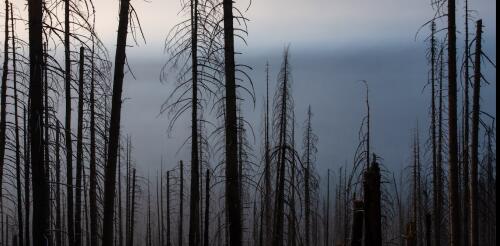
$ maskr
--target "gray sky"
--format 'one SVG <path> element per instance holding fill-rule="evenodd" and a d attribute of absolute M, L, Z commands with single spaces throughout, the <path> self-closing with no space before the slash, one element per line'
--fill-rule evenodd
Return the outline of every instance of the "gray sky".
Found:
<path fill-rule="evenodd" d="M 280 65 L 283 48 L 286 44 L 291 44 L 292 65 L 294 78 L 293 93 L 295 101 L 299 137 L 306 112 L 307 106 L 311 105 L 314 113 L 313 126 L 319 138 L 318 166 L 320 171 L 329 168 L 337 169 L 340 164 L 351 163 L 358 138 L 358 132 L 364 112 L 364 89 L 358 80 L 368 80 L 371 87 L 373 146 L 375 152 L 384 157 L 384 165 L 397 169 L 408 163 L 411 130 L 419 123 L 423 137 L 427 126 L 427 109 L 429 101 L 429 91 L 423 90 L 427 79 L 424 39 L 428 29 L 415 39 L 415 35 L 419 27 L 434 15 L 429 0 L 253 0 L 252 5 L 246 14 L 250 20 L 248 46 L 238 45 L 243 54 L 236 59 L 253 67 L 251 74 L 256 87 L 257 104 L 255 108 L 247 107 L 245 114 L 253 124 L 257 135 L 260 131 L 260 114 L 264 92 L 264 63 L 269 60 L 272 71 L 271 89 L 275 88 L 277 73 Z M 162 154 L 168 167 L 180 159 L 189 160 L 188 148 L 176 153 L 189 132 L 189 122 L 186 117 L 177 125 L 171 139 L 166 136 L 167 116 L 157 117 L 162 103 L 172 88 L 172 83 L 159 83 L 160 69 L 167 57 L 162 54 L 164 40 L 169 29 L 184 17 L 178 14 L 180 7 L 179 0 L 153 0 L 149 3 L 133 0 L 143 26 L 147 42 L 128 49 L 128 60 L 138 80 L 127 75 L 124 94 L 127 99 L 123 106 L 122 131 L 132 135 L 135 147 L 133 155 L 140 167 L 153 173 L 158 167 Z M 118 1 L 96 0 L 98 29 L 113 56 L 116 32 Z M 485 47 L 495 61 L 496 45 L 496 0 L 476 0 L 471 2 L 471 8 L 476 10 L 484 20 L 485 30 Z M 495 114 L 496 86 L 490 85 L 484 89 L 483 101 L 486 111 Z M 491 81 L 496 81 L 495 72 L 490 68 L 488 73 Z M 246 7 L 249 1 L 238 1 L 239 6 Z M 459 34 L 459 47 L 463 47 L 462 34 Z M 456 16 L 462 18 L 462 9 Z"/>

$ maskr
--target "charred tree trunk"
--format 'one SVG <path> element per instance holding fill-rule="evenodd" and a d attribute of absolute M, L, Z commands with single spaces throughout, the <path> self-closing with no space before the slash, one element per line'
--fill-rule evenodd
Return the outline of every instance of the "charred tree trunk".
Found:
<path fill-rule="evenodd" d="M 456 57 L 456 13 L 455 0 L 448 0 L 448 11 L 447 15 L 448 19 L 448 78 L 449 81 L 448 86 L 448 105 L 448 132 L 449 142 L 448 146 L 449 152 L 449 188 L 450 234 L 450 246 L 456 246 L 460 245 L 460 210 L 459 185 L 458 152 L 457 129 L 457 80 Z"/>
<path fill-rule="evenodd" d="M 65 17 L 64 24 L 64 39 L 65 61 L 65 125 L 66 159 L 66 166 L 67 192 L 66 196 L 67 200 L 67 223 L 68 229 L 67 233 L 68 237 L 68 243 L 73 244 L 75 239 L 74 234 L 73 190 L 73 165 L 72 167 L 73 159 L 71 125 L 71 66 L 70 33 L 70 0 L 65 0 L 65 8 L 64 13 Z"/>
<path fill-rule="evenodd" d="M 380 183 L 381 179 L 379 166 L 376 160 L 376 158 L 374 155 L 373 161 L 370 167 L 364 175 L 364 186 L 365 198 L 369 198 L 364 201 L 365 209 L 365 245 L 382 246 L 381 215 L 381 198 Z"/>
<path fill-rule="evenodd" d="M 362 201 L 353 201 L 353 216 L 352 231 L 351 242 L 351 246 L 362 246 L 363 232 L 363 219 L 364 221 L 363 208 L 364 206 Z"/>
<path fill-rule="evenodd" d="M 179 210 L 179 219 L 178 238 L 178 245 L 181 246 L 183 245 L 183 200 L 184 194 L 183 189 L 184 183 L 183 185 L 184 180 L 183 175 L 184 170 L 183 169 L 183 163 L 184 162 L 180 161 L 180 190 L 179 199 L 180 203 Z"/>
<path fill-rule="evenodd" d="M 433 217 L 434 235 L 433 240 L 435 246 L 440 246 L 439 238 L 440 238 L 439 228 L 440 226 L 440 219 L 438 216 L 438 196 L 437 159 L 436 120 L 437 119 L 436 112 L 436 41 L 435 37 L 436 29 L 436 23 L 432 21 L 431 51 L 431 112 L 431 131 L 432 151 L 433 185 Z"/>
<path fill-rule="evenodd" d="M 5 161 L 6 134 L 6 118 L 7 114 L 6 110 L 7 102 L 6 103 L 7 95 L 7 79 L 9 67 L 8 68 L 9 54 L 9 4 L 8 0 L 5 0 L 5 27 L 4 56 L 1 87 L 0 98 L 1 96 L 0 113 L 0 206 L 3 210 L 3 181 Z M 3 217 L 3 211 L 2 214 Z"/>
<path fill-rule="evenodd" d="M 226 166 L 225 170 L 226 182 L 226 205 L 228 221 L 228 226 L 230 234 L 230 246 L 238 246 L 242 245 L 242 232 L 241 209 L 241 204 L 239 190 L 240 186 L 238 176 L 238 145 L 237 104 L 236 106 L 237 97 L 236 95 L 235 58 L 233 16 L 233 0 L 223 0 L 223 12 L 224 32 L 225 74 L 225 158 Z"/>
<path fill-rule="evenodd" d="M 90 236 L 91 234 L 90 243 L 91 246 L 98 246 L 98 241 L 97 203 L 97 181 L 96 158 L 96 137 L 95 114 L 95 68 L 94 55 L 95 51 L 93 46 L 92 48 L 91 61 L 90 102 L 90 164 L 89 183 L 90 187 L 89 191 L 90 217 Z M 118 204 L 120 227 L 120 238 L 121 236 L 121 201 L 119 201 Z M 120 193 L 117 197 L 121 198 Z M 118 192 L 121 191 L 119 187 Z"/>
<path fill-rule="evenodd" d="M 264 216 L 263 220 L 265 221 L 265 237 L 266 245 L 270 245 L 272 236 L 272 225 L 271 196 L 271 158 L 270 153 L 269 128 L 270 130 L 269 123 L 269 65 L 267 62 L 266 67 L 266 103 L 265 126 L 265 158 L 264 183 L 265 189 L 264 200 Z"/>
<path fill-rule="evenodd" d="M 83 80 L 84 72 L 84 49 L 82 46 L 80 49 L 79 72 L 78 108 L 77 137 L 77 150 L 76 169 L 75 212 L 75 237 L 74 246 L 82 246 L 82 183 L 83 161 L 83 112 L 84 78 Z"/>
<path fill-rule="evenodd" d="M 28 1 L 29 23 L 29 41 L 30 77 L 29 96 L 30 100 L 29 109 L 29 126 L 31 150 L 31 162 L 33 193 L 33 218 L 32 229 L 34 246 L 42 246 L 47 245 L 49 236 L 49 186 L 45 174 L 45 165 L 44 161 L 42 127 L 41 125 L 43 112 L 42 109 L 42 75 L 43 53 L 42 39 L 43 28 L 42 21 L 43 9 L 41 0 Z"/>
<path fill-rule="evenodd" d="M 24 203 L 25 213 L 25 220 L 24 224 L 25 228 L 25 239 L 26 245 L 30 245 L 30 205 L 29 201 L 30 193 L 30 169 L 31 165 L 30 142 L 28 128 L 28 119 L 26 107 L 23 107 L 24 128 L 23 133 L 24 131 L 24 187 L 25 199 Z"/>
<path fill-rule="evenodd" d="M 480 99 L 481 75 L 482 35 L 482 20 L 478 20 L 477 23 L 476 44 L 474 68 L 473 102 L 472 117 L 472 144 L 471 152 L 472 156 L 471 169 L 471 179 L 470 188 L 471 194 L 470 199 L 470 216 L 471 220 L 470 237 L 470 245 L 475 246 L 479 245 L 479 237 L 478 204 L 478 176 L 479 154 L 478 148 L 479 144 L 479 132 L 480 110 Z"/>
<path fill-rule="evenodd" d="M 22 205 L 23 207 L 22 198 L 21 169 L 21 161 L 20 142 L 18 108 L 18 102 L 17 75 L 17 65 L 16 50 L 15 27 L 13 15 L 13 6 L 11 2 L 10 7 L 10 15 L 12 34 L 12 57 L 14 97 L 14 113 L 15 135 L 15 153 L 16 175 L 17 206 L 18 232 L 18 241 L 20 246 L 23 246 L 24 233 L 23 220 Z"/>
<path fill-rule="evenodd" d="M 120 124 L 122 100 L 122 95 L 124 72 L 124 68 L 126 56 L 127 30 L 128 31 L 130 0 L 121 0 L 120 5 L 119 24 L 118 28 L 117 45 L 114 65 L 115 65 L 113 85 L 112 107 L 108 148 L 108 156 L 107 163 L 105 167 L 104 205 L 104 215 L 102 225 L 112 225 L 113 219 L 115 194 L 117 153 L 120 131 Z M 113 233 L 114 231 L 112 226 L 103 226 L 103 241 L 102 245 L 111 245 L 113 241 Z"/>
<path fill-rule="evenodd" d="M 463 192 L 463 213 L 462 211 L 463 219 L 463 231 L 464 229 L 463 238 L 463 246 L 468 246 L 470 238 L 469 235 L 470 230 L 469 223 L 469 215 L 470 207 L 469 200 L 470 202 L 469 171 L 470 167 L 469 144 L 469 74 L 469 33 L 469 26 L 468 0 L 465 0 L 465 27 L 464 66 L 464 80 L 463 85 L 464 91 L 463 108 L 462 125 L 463 129 L 462 144 L 462 163 L 463 167 L 462 174 L 463 178 L 461 183 Z"/>
<path fill-rule="evenodd" d="M 55 243 L 56 241 L 56 246 L 62 246 L 63 239 L 62 237 L 61 204 L 61 196 L 60 191 L 61 193 L 60 185 L 61 179 L 60 174 L 61 174 L 60 151 L 60 128 L 59 121 L 56 121 L 56 149 L 55 153 L 56 157 L 56 168 L 56 202 L 56 217 L 55 230 L 56 238 Z"/>
<path fill-rule="evenodd" d="M 128 244 L 129 246 L 133 246 L 134 244 L 134 235 L 135 215 L 135 207 L 136 187 L 136 170 L 134 167 L 132 176 L 132 180 L 131 197 L 132 195 L 131 202 L 130 221 L 129 241 Z"/>
<path fill-rule="evenodd" d="M 167 188 L 166 192 L 167 206 L 166 211 L 167 215 L 166 242 L 167 246 L 171 246 L 171 231 L 170 224 L 171 226 L 170 207 L 170 171 L 167 171 Z"/>
<path fill-rule="evenodd" d="M 205 196 L 205 215 L 204 236 L 204 241 L 203 245 L 205 246 L 209 246 L 209 232 L 210 212 L 210 172 L 207 168 L 206 177 L 206 182 L 205 189 L 206 187 Z"/>

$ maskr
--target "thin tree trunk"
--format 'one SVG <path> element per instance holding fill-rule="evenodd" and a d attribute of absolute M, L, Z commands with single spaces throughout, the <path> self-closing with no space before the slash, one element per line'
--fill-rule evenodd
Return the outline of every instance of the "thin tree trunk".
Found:
<path fill-rule="evenodd" d="M 166 240 L 167 246 L 171 246 L 171 237 L 170 230 L 171 232 L 170 224 L 171 226 L 170 213 L 170 171 L 167 171 L 167 188 L 166 192 L 167 206 L 166 210 L 167 216 L 167 226 L 166 231 L 167 229 L 166 236 Z"/>
<path fill-rule="evenodd" d="M 104 215 L 102 225 L 112 225 L 114 210 L 115 191 L 116 179 L 116 173 L 117 153 L 120 131 L 120 124 L 122 100 L 122 93 L 124 73 L 124 68 L 126 56 L 126 49 L 130 0 L 121 0 L 120 5 L 119 24 L 118 28 L 117 45 L 115 59 L 115 67 L 113 85 L 112 107 L 110 128 L 109 129 L 110 133 L 108 147 L 108 156 L 107 163 L 105 167 L 104 208 Z M 112 226 L 103 226 L 103 241 L 102 245 L 111 245 L 113 241 L 113 230 Z"/>
<path fill-rule="evenodd" d="M 182 246 L 183 244 L 183 198 L 184 194 L 183 189 L 184 183 L 183 185 L 184 180 L 183 175 L 184 170 L 183 169 L 183 163 L 184 162 L 180 161 L 180 190 L 179 199 L 180 203 L 179 210 L 179 219 L 178 238 L 178 246 Z"/>
<path fill-rule="evenodd" d="M 56 246 L 62 246 L 62 237 L 61 214 L 61 196 L 60 191 L 61 193 L 60 184 L 61 180 L 60 176 L 61 172 L 60 153 L 60 128 L 59 121 L 56 121 L 56 154 L 55 152 L 56 158 L 56 202 L 56 223 L 55 227 L 56 233 Z"/>
<path fill-rule="evenodd" d="M 21 163 L 20 140 L 19 130 L 18 105 L 18 100 L 17 77 L 17 69 L 16 48 L 15 29 L 15 25 L 13 15 L 13 6 L 11 2 L 10 7 L 10 11 L 12 35 L 12 53 L 13 75 L 14 99 L 14 112 L 15 134 L 15 147 L 16 179 L 17 202 L 18 236 L 18 241 L 20 246 L 23 246 L 24 232 L 23 233 L 24 226 L 23 228 L 22 197 L 21 172 Z"/>
<path fill-rule="evenodd" d="M 89 200 L 90 208 L 90 236 L 91 234 L 90 243 L 91 246 L 98 246 L 98 240 L 97 203 L 97 181 L 96 158 L 96 137 L 95 114 L 95 64 L 94 59 L 95 51 L 93 42 L 92 46 L 91 63 L 90 100 L 90 164 L 89 183 L 90 187 L 89 194 L 90 202 Z M 121 218 L 121 204 L 119 201 L 119 215 Z M 120 227 L 121 229 L 121 222 Z"/>
<path fill-rule="evenodd" d="M 82 46 L 80 49 L 79 71 L 78 110 L 77 142 L 76 177 L 75 204 L 75 237 L 74 246 L 82 246 L 82 184 L 83 162 L 83 110 L 84 104 L 83 100 L 84 90 L 84 49 Z"/>
<path fill-rule="evenodd" d="M 33 221 L 32 225 L 33 229 L 33 246 L 42 246 L 47 245 L 49 236 L 49 186 L 45 176 L 45 165 L 43 155 L 43 138 L 41 129 L 42 115 L 42 71 L 43 59 L 42 36 L 43 30 L 42 21 L 43 5 L 41 0 L 28 1 L 29 23 L 29 36 L 30 70 L 30 89 L 29 93 L 30 103 L 29 112 L 29 126 L 32 163 L 31 162 L 33 193 Z"/>
<path fill-rule="evenodd" d="M 480 110 L 480 99 L 481 75 L 482 35 L 482 20 L 478 20 L 477 23 L 476 44 L 474 68 L 473 102 L 472 117 L 472 147 L 471 151 L 472 157 L 471 168 L 470 199 L 470 216 L 471 220 L 470 235 L 470 245 L 475 246 L 479 245 L 479 236 L 478 205 L 478 176 L 479 154 L 478 148 L 479 144 L 479 132 Z"/>
<path fill-rule="evenodd" d="M 225 67 L 225 138 L 226 186 L 226 205 L 228 221 L 228 226 L 230 234 L 229 242 L 231 246 L 242 246 L 242 236 L 241 205 L 239 190 L 240 185 L 238 178 L 238 161 L 237 157 L 238 151 L 237 146 L 238 138 L 237 140 L 238 131 L 237 123 L 236 88 L 235 65 L 234 38 L 233 15 L 233 0 L 223 0 L 224 41 Z"/>
<path fill-rule="evenodd" d="M 24 156 L 25 154 L 24 163 L 24 188 L 25 198 L 24 202 L 25 210 L 25 239 L 26 245 L 30 245 L 30 201 L 29 203 L 30 197 L 30 169 L 31 165 L 30 142 L 28 128 L 28 119 L 26 107 L 23 107 L 24 133 Z"/>
<path fill-rule="evenodd" d="M 7 114 L 6 110 L 7 102 L 6 103 L 7 95 L 7 78 L 9 71 L 8 63 L 9 59 L 9 4 L 8 0 L 5 0 L 5 26 L 4 57 L 2 75 L 1 90 L 0 94 L 1 98 L 0 110 L 0 207 L 4 208 L 3 207 L 3 179 L 5 158 L 6 136 L 6 118 Z M 2 214 L 3 217 L 3 211 Z"/>
<path fill-rule="evenodd" d="M 205 196 L 205 216 L 204 237 L 204 241 L 203 245 L 205 246 L 209 246 L 209 232 L 210 212 L 210 172 L 207 168 L 206 177 L 206 182 L 205 189 L 206 187 Z"/>
<path fill-rule="evenodd" d="M 329 216 L 329 211 L 330 203 L 329 205 L 330 197 L 330 169 L 328 169 L 327 176 L 327 195 L 326 206 L 325 225 L 325 230 L 324 234 L 325 246 L 328 246 L 329 244 Z"/>
<path fill-rule="evenodd" d="M 70 0 L 65 0 L 65 8 L 64 13 L 65 17 L 64 24 L 64 39 L 65 61 L 65 131 L 66 153 L 66 163 L 67 195 L 66 193 L 67 201 L 67 223 L 68 229 L 67 233 L 68 237 L 68 243 L 73 244 L 75 239 L 74 234 L 74 223 L 73 200 L 73 168 L 72 164 L 73 160 L 72 141 L 71 130 L 71 71 L 70 28 Z"/>
<path fill-rule="evenodd" d="M 270 246 L 272 234 L 272 225 L 271 196 L 271 159 L 270 152 L 269 129 L 270 129 L 269 124 L 269 63 L 266 63 L 266 103 L 265 126 L 265 171 L 264 178 L 265 186 L 265 196 L 264 194 L 265 202 L 264 214 L 265 220 L 265 235 L 266 245 Z"/>
<path fill-rule="evenodd" d="M 448 94 L 448 101 L 449 105 L 448 110 L 448 132 L 449 142 L 448 146 L 449 152 L 449 200 L 450 222 L 450 246 L 456 246 L 460 245 L 460 206 L 458 172 L 459 174 L 458 165 L 457 117 L 457 86 L 456 51 L 456 15 L 455 0 L 448 0 L 448 67 Z"/>
<path fill-rule="evenodd" d="M 470 206 L 469 202 L 470 200 L 469 177 L 469 168 L 470 163 L 469 148 L 469 83 L 469 57 L 470 53 L 469 48 L 469 23 L 468 16 L 469 18 L 468 0 L 465 0 L 465 31 L 464 62 L 464 83 L 463 81 L 464 95 L 462 124 L 463 130 L 462 142 L 462 147 L 463 181 L 462 179 L 463 195 L 463 226 L 464 230 L 463 237 L 463 246 L 469 246 L 469 223 L 469 216 Z"/>
<path fill-rule="evenodd" d="M 136 170 L 134 167 L 133 171 L 132 186 L 132 192 L 131 197 L 132 195 L 131 201 L 130 228 L 129 245 L 132 246 L 134 245 L 134 235 L 135 215 L 135 211 L 136 185 Z"/>
<path fill-rule="evenodd" d="M 431 130 L 432 152 L 433 183 L 433 212 L 434 220 L 433 218 L 434 234 L 433 240 L 435 246 L 440 246 L 439 238 L 440 238 L 439 230 L 440 224 L 440 220 L 438 216 L 438 195 L 437 162 L 437 150 L 436 127 L 436 67 L 436 40 L 435 38 L 436 26 L 435 22 L 432 22 L 431 50 L 431 110 Z"/>

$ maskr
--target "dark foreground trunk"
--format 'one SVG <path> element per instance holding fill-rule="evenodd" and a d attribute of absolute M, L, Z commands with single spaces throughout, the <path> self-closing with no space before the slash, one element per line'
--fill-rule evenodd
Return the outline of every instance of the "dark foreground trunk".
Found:
<path fill-rule="evenodd" d="M 108 157 L 105 169 L 104 203 L 103 226 L 103 238 L 102 245 L 112 245 L 114 236 L 113 237 L 114 230 L 112 225 L 113 221 L 115 193 L 116 173 L 117 154 L 120 131 L 120 125 L 122 98 L 122 94 L 124 73 L 124 68 L 126 56 L 126 48 L 130 2 L 130 0 L 121 0 L 120 5 L 119 23 L 117 40 L 113 86 L 112 105 L 110 126 L 109 130 Z"/>

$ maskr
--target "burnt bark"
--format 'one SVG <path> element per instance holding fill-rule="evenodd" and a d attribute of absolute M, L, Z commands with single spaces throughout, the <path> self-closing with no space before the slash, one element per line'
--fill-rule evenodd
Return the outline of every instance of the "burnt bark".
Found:
<path fill-rule="evenodd" d="M 102 245 L 112 245 L 113 241 L 113 235 L 114 231 L 112 225 L 113 220 L 115 195 L 116 175 L 117 152 L 120 132 L 120 124 L 122 100 L 122 95 L 124 72 L 124 68 L 126 56 L 126 51 L 127 35 L 129 19 L 130 0 L 121 0 L 120 5 L 119 24 L 118 28 L 117 43 L 115 59 L 115 66 L 113 84 L 112 106 L 109 132 L 108 153 L 108 157 L 105 169 L 104 203 L 103 224 L 109 226 L 103 226 L 103 240 Z"/>

